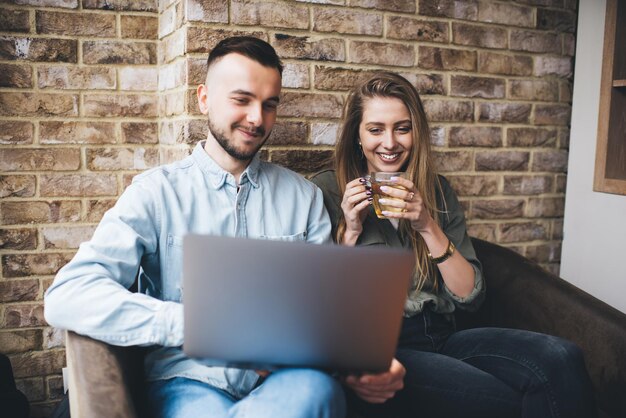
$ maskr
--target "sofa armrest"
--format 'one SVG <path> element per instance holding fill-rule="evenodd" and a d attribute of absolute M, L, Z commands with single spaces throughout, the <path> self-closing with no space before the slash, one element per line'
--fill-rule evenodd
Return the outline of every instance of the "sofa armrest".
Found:
<path fill-rule="evenodd" d="M 626 355 L 626 315 L 556 276 L 544 270 L 536 264 L 508 249 L 479 239 L 472 240 L 483 269 L 487 284 L 487 297 L 479 315 L 484 325 L 524 329 L 563 337 L 575 343 L 583 350 L 587 366 L 593 382 L 600 409 L 609 416 L 626 417 Z"/>
<path fill-rule="evenodd" d="M 85 418 L 110 416 L 111 417 L 128 417 L 133 418 L 138 416 L 134 401 L 142 389 L 143 360 L 142 351 L 136 347 L 119 347 L 110 345 L 70 331 L 66 335 L 66 346 L 67 364 L 69 372 L 69 395 L 71 416 Z"/>

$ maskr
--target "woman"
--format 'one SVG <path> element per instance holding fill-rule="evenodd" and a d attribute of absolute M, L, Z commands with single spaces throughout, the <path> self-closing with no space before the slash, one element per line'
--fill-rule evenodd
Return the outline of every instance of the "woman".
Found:
<path fill-rule="evenodd" d="M 412 249 L 416 258 L 414 276 L 405 307 L 404 318 L 396 356 L 388 372 L 377 375 L 348 376 L 344 380 L 352 406 L 366 416 L 455 417 L 572 417 L 591 418 L 596 416 L 590 381 L 586 371 L 581 351 L 572 343 L 556 337 L 519 330 L 490 328 L 455 331 L 453 314 L 456 309 L 476 310 L 484 297 L 485 289 L 480 266 L 467 233 L 463 211 L 453 191 L 445 178 L 436 174 L 432 160 L 428 122 L 418 93 L 407 80 L 393 73 L 379 73 L 353 90 L 345 105 L 342 130 L 336 146 L 335 169 L 319 173 L 311 179 L 324 191 L 325 203 L 331 217 L 335 242 L 345 245 L 382 245 Z M 371 172 L 405 172 L 407 178 L 394 177 L 399 188 L 382 189 L 392 198 L 380 202 L 396 209 L 382 213 L 388 219 L 378 219 L 372 207 L 372 191 L 366 175 Z"/>

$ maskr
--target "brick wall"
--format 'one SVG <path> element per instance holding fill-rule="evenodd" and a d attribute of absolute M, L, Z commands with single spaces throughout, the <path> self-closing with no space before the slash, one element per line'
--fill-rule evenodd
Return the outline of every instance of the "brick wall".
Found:
<path fill-rule="evenodd" d="M 195 87 L 204 80 L 206 53 L 222 38 L 235 34 L 251 34 L 271 42 L 285 62 L 284 87 L 279 120 L 262 157 L 309 175 L 324 166 L 332 152 L 346 90 L 377 69 L 396 70 L 411 80 L 420 90 L 432 124 L 437 166 L 451 181 L 467 211 L 470 234 L 508 246 L 558 273 L 567 163 L 577 0 L 464 1 L 444 0 L 244 0 L 12 0 L 0 4 L 0 257 L 0 351 L 10 355 L 19 386 L 31 400 L 34 417 L 48 414 L 61 393 L 60 369 L 64 364 L 63 334 L 44 324 L 41 297 L 58 269 L 71 258 L 79 243 L 88 239 L 104 211 L 111 206 L 136 172 L 182 157 L 197 140 L 206 136 L 206 122 L 195 104 Z"/>

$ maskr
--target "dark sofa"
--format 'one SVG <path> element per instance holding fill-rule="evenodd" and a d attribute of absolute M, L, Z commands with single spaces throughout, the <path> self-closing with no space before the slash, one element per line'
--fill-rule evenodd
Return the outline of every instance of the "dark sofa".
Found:
<path fill-rule="evenodd" d="M 487 286 L 487 298 L 479 311 L 473 314 L 461 313 L 456 317 L 459 328 L 486 326 L 518 328 L 541 332 L 566 338 L 581 346 L 594 386 L 600 417 L 626 418 L 626 315 L 573 286 L 509 249 L 478 239 L 473 239 L 475 249 L 483 265 Z M 125 348 L 112 346 L 69 332 L 66 342 L 70 372 L 70 403 L 73 416 L 82 418 L 97 417 L 132 417 L 141 415 L 141 401 L 142 349 L 135 347 Z"/>

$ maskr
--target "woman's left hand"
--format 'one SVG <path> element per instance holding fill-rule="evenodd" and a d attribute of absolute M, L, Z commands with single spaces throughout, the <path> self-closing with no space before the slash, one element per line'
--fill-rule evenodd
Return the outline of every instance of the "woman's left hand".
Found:
<path fill-rule="evenodd" d="M 383 213 L 387 218 L 402 219 L 406 219 L 410 221 L 412 228 L 418 232 L 426 231 L 430 226 L 433 220 L 430 214 L 426 209 L 422 198 L 412 181 L 401 177 L 396 177 L 396 184 L 405 188 L 406 190 L 398 189 L 386 186 L 381 187 L 382 192 L 397 199 L 388 199 L 382 198 L 378 201 L 382 204 L 395 207 L 402 210 L 401 212 L 383 211 Z"/>

